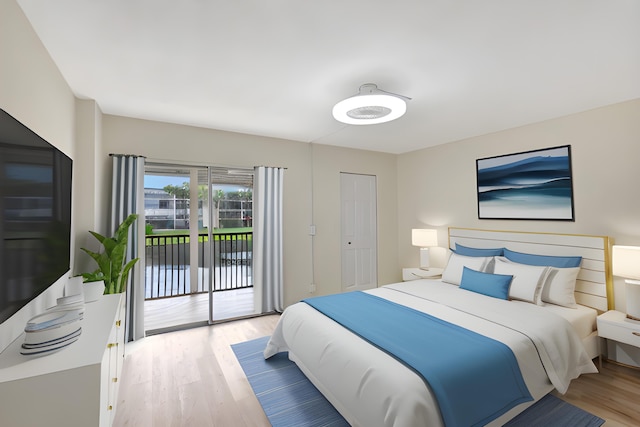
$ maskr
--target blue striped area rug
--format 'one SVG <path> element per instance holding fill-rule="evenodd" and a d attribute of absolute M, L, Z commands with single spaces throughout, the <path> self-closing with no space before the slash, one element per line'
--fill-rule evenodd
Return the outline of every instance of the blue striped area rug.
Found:
<path fill-rule="evenodd" d="M 278 354 L 265 361 L 263 357 L 263 352 L 269 337 L 264 337 L 237 344 L 231 346 L 250 383 L 266 415 L 273 427 L 345 427 L 350 426 L 335 409 L 313 385 L 293 362 L 289 361 L 287 352 Z M 509 427 L 566 427 L 599 427 L 606 421 L 551 395 L 547 395 L 535 404 L 505 425 Z"/>

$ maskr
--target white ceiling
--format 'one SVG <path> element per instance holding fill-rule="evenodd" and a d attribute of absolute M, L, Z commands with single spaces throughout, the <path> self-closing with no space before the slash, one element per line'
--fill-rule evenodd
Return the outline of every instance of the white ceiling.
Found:
<path fill-rule="evenodd" d="M 177 123 L 280 138 L 393 153 L 401 153 L 484 134 L 640 97 L 640 1 L 636 0 L 278 0 L 17 0 L 76 96 L 95 99 L 104 113 Z M 381 89 L 411 97 L 406 115 L 393 122 L 369 126 L 347 126 L 332 119 L 331 110 L 335 103 L 356 93 L 363 83 L 375 83 Z"/>

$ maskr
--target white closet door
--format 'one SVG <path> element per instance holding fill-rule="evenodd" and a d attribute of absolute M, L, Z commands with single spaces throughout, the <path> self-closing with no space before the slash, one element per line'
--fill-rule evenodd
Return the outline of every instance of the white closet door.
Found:
<path fill-rule="evenodd" d="M 342 270 L 342 291 L 364 290 L 377 287 L 377 245 L 376 176 L 345 173 L 341 173 L 341 248 Z"/>

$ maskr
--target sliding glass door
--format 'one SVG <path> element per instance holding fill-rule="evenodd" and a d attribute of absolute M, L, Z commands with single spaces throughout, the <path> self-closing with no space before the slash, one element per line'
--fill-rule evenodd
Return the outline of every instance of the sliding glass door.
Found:
<path fill-rule="evenodd" d="M 185 166 L 150 163 L 146 165 L 145 182 L 146 250 L 147 264 L 145 282 L 145 329 L 148 334 L 213 323 L 221 320 L 251 315 L 253 311 L 253 289 L 251 261 L 252 249 L 251 170 L 231 172 L 226 168 Z"/>
<path fill-rule="evenodd" d="M 207 247 L 210 252 L 210 276 L 211 322 L 251 315 L 255 312 L 254 305 L 252 256 L 253 250 L 252 206 L 253 170 L 247 170 L 209 167 L 209 194 L 212 194 L 209 215 L 209 243 Z"/>

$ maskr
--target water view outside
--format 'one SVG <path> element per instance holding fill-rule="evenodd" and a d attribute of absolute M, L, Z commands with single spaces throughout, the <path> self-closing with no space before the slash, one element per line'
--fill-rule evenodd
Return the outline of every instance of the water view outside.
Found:
<path fill-rule="evenodd" d="M 151 299 L 208 292 L 209 274 L 213 274 L 213 292 L 252 287 L 252 232 L 245 229 L 226 232 L 221 229 L 213 233 L 213 242 L 209 242 L 208 234 L 199 234 L 198 240 L 197 282 L 192 284 L 191 269 L 194 264 L 190 258 L 190 238 L 188 234 L 150 235 L 146 236 L 146 298 Z M 205 268 L 211 256 L 213 260 L 213 269 Z"/>

